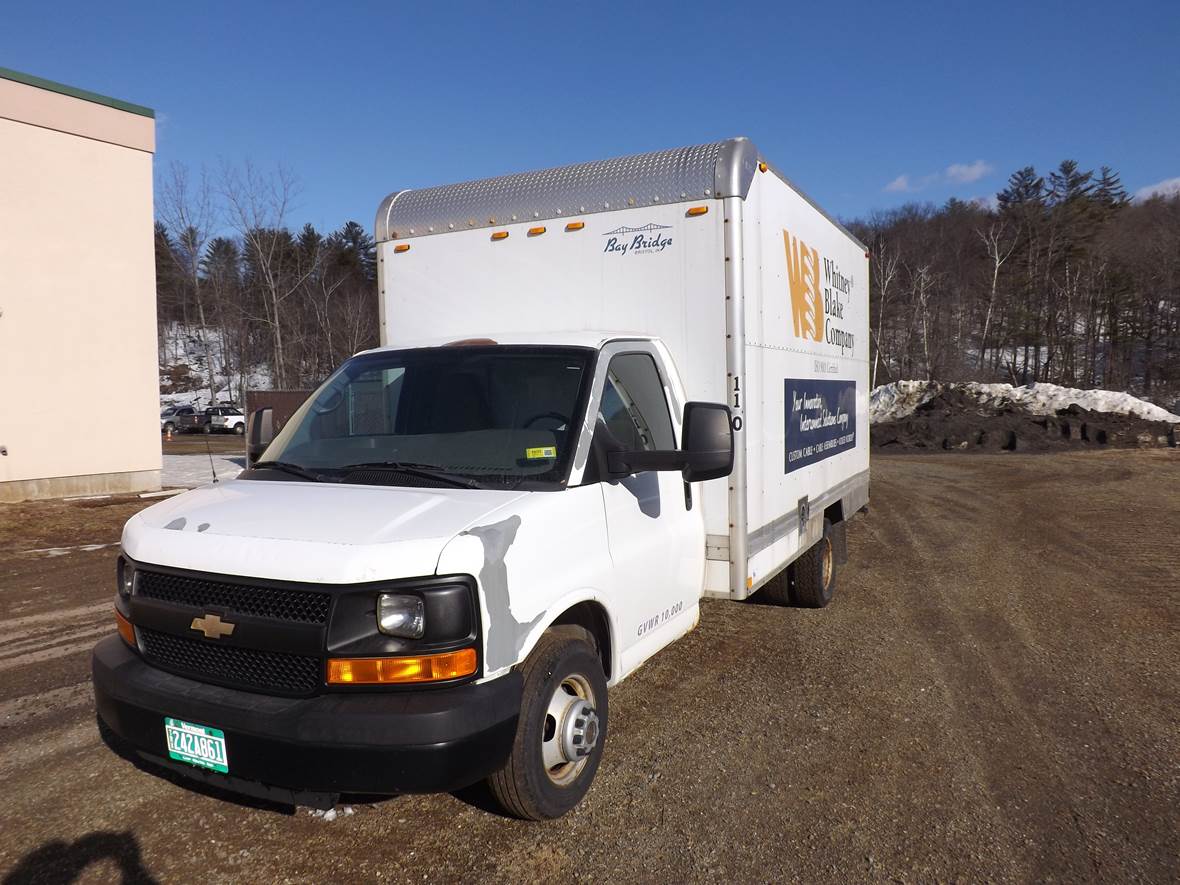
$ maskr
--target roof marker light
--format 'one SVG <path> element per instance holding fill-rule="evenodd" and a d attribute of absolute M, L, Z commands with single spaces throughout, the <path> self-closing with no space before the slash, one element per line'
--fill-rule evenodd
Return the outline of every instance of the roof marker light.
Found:
<path fill-rule="evenodd" d="M 398 244 L 394 246 L 394 250 L 395 254 L 398 254 L 406 252 L 410 250 L 410 244 Z"/>
<path fill-rule="evenodd" d="M 538 226 L 530 228 L 527 232 L 528 237 L 534 237 L 539 236 L 547 232 L 547 228 L 544 226 Z"/>
<path fill-rule="evenodd" d="M 688 209 L 686 214 L 690 217 L 702 216 L 708 212 L 708 206 L 703 205 L 701 206 L 695 206 Z"/>
<path fill-rule="evenodd" d="M 767 163 L 763 162 L 759 162 L 758 167 L 759 171 L 765 173 L 768 169 Z"/>
<path fill-rule="evenodd" d="M 491 234 L 491 240 L 496 241 L 507 239 L 509 235 L 509 231 L 496 231 Z"/>
<path fill-rule="evenodd" d="M 585 223 L 581 221 L 574 221 L 566 224 L 565 229 L 568 232 L 576 231 L 584 229 Z"/>

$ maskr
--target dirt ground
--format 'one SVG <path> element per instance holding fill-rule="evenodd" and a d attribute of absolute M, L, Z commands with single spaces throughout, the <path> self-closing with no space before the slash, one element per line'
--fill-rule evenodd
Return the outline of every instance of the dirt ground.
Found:
<path fill-rule="evenodd" d="M 850 525 L 850 554 L 836 599 L 826 611 L 805 611 L 723 602 L 704 603 L 700 628 L 652 660 L 611 694 L 611 735 L 597 780 L 582 807 L 555 823 L 529 824 L 500 817 L 481 789 L 355 805 L 334 820 L 195 791 L 140 770 L 99 743 L 87 677 L 88 648 L 111 628 L 113 560 L 117 543 L 121 525 L 142 500 L 0 506 L 0 784 L 0 875 L 13 882 L 122 881 L 665 881 L 1177 881 L 1180 863 L 1180 451 L 1158 450 L 1028 455 L 874 457 L 871 512 Z"/>
<path fill-rule="evenodd" d="M 215 454 L 245 454 L 246 444 L 244 437 L 232 434 L 216 433 L 207 434 L 201 433 L 174 434 L 172 440 L 162 439 L 162 454 L 204 454 L 207 450 Z"/>

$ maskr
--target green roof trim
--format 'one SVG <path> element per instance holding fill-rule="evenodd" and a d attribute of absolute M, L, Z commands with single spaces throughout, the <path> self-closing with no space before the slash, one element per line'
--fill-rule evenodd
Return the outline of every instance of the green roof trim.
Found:
<path fill-rule="evenodd" d="M 9 69 L 0 67 L 0 79 L 6 79 L 87 101 L 108 106 L 120 110 L 155 119 L 155 113 L 153 109 L 114 98 Z"/>

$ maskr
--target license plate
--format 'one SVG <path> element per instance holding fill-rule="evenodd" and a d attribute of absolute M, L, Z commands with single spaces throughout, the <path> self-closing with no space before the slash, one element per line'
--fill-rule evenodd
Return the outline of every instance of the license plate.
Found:
<path fill-rule="evenodd" d="M 164 724 L 170 758 L 196 766 L 228 774 L 228 762 L 224 732 L 218 729 L 165 717 Z"/>

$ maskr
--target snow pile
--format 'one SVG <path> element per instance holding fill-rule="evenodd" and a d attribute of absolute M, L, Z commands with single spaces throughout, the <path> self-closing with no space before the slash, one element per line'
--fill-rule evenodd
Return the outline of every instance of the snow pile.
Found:
<path fill-rule="evenodd" d="M 1009 384 L 968 382 L 964 383 L 948 383 L 920 381 L 898 381 L 875 388 L 870 395 L 870 425 L 906 418 L 922 405 L 936 397 L 945 390 L 962 392 L 977 402 L 982 409 L 998 410 L 1011 406 L 1032 415 L 1051 416 L 1073 404 L 1089 411 L 1125 415 L 1151 421 L 1180 423 L 1180 417 L 1158 406 L 1123 392 L 1092 389 L 1086 390 L 1044 383 L 1015 387 Z"/>

